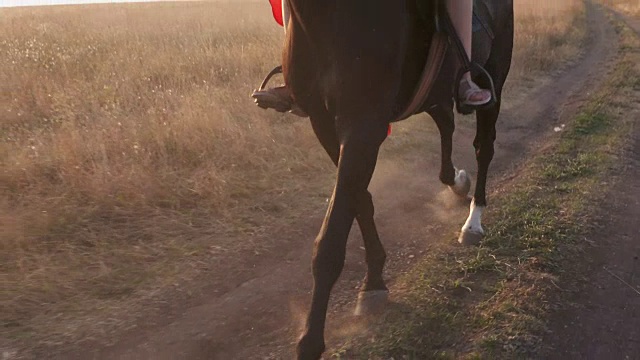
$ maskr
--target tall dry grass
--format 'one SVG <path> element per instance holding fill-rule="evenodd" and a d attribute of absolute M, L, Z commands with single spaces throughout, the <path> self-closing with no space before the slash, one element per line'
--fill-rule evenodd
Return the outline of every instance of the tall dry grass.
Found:
<path fill-rule="evenodd" d="M 270 223 L 295 218 L 313 192 L 326 192 L 333 175 L 332 167 L 305 122 L 255 108 L 247 95 L 278 60 L 283 33 L 273 22 L 265 3 L 215 3 L 149 4 L 0 10 L 0 250 L 0 270 L 2 274 L 2 333 L 11 339 L 32 338 L 64 341 L 89 331 L 81 319 L 122 307 L 123 302 L 145 296 L 197 271 L 201 265 L 212 266 L 237 249 L 256 245 L 236 241 L 238 235 L 261 233 Z M 518 19 L 517 48 L 514 61 L 516 75 L 547 72 L 577 54 L 582 15 L 581 1 L 537 1 L 535 7 L 516 0 Z"/>
<path fill-rule="evenodd" d="M 245 246 L 231 243 L 236 233 L 259 233 L 266 222 L 264 208 L 285 207 L 315 175 L 329 173 L 330 166 L 305 123 L 258 110 L 247 97 L 268 69 L 276 64 L 283 32 L 271 21 L 266 5 L 217 4 L 158 4 L 3 10 L 0 19 L 1 122 L 0 161 L 2 165 L 0 215 L 1 270 L 7 286 L 3 285 L 2 302 L 7 305 L 1 319 L 11 329 L 36 332 L 33 317 L 62 306 L 78 306 L 71 311 L 108 306 L 109 301 L 134 294 L 148 285 L 181 272 L 203 254 L 213 257 L 229 248 Z"/>
<path fill-rule="evenodd" d="M 634 17 L 640 17 L 640 0 L 603 0 L 603 3 L 617 10 L 622 12 L 627 15 Z"/>
<path fill-rule="evenodd" d="M 582 40 L 585 36 L 584 17 L 584 1 L 574 0 L 546 1 L 521 1 L 515 0 L 514 4 L 517 21 L 515 38 L 516 48 L 513 59 L 514 67 L 511 77 L 537 77 L 541 72 L 546 73 L 555 69 L 565 61 L 575 59 L 579 54 Z"/>

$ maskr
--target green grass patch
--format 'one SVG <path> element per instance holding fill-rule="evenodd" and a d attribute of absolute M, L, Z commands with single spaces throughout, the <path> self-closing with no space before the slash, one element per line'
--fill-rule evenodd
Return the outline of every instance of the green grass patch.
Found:
<path fill-rule="evenodd" d="M 556 142 L 537 155 L 520 170 L 521 174 L 493 199 L 491 210 L 486 219 L 488 234 L 480 247 L 464 248 L 448 243 L 433 251 L 411 270 L 399 279 L 394 289 L 394 303 L 384 316 L 376 320 L 369 333 L 348 340 L 332 352 L 333 358 L 392 359 L 471 359 L 524 358 L 539 355 L 549 316 L 559 295 L 559 284 L 566 285 L 575 279 L 575 272 L 587 246 L 581 236 L 590 230 L 588 224 L 598 199 L 605 196 L 601 184 L 618 164 L 618 159 L 635 120 L 625 115 L 625 106 L 634 101 L 634 87 L 640 72 L 635 64 L 639 63 L 638 40 L 628 32 L 620 31 L 621 45 L 615 68 L 582 108 Z"/>

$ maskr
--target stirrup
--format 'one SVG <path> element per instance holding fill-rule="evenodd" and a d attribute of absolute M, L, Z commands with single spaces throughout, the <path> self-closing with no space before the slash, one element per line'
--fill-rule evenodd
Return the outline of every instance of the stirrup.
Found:
<path fill-rule="evenodd" d="M 460 90 L 458 94 L 459 100 L 461 104 L 467 106 L 476 107 L 485 105 L 490 102 L 492 97 L 490 91 L 485 89 L 480 88 L 476 83 L 471 80 L 463 79 L 460 83 L 460 88 L 467 87 L 463 94 L 459 93 L 463 90 Z M 483 93 L 484 94 L 488 93 L 486 97 L 481 100 L 473 100 L 470 98 L 479 93 Z"/>
<path fill-rule="evenodd" d="M 273 90 L 279 88 L 266 89 L 269 81 L 274 75 L 282 73 L 282 66 L 277 66 L 267 75 L 257 90 L 254 90 L 251 96 L 259 107 L 263 109 L 273 109 L 281 113 L 288 112 L 301 117 L 308 117 L 308 115 L 294 103 L 293 99 L 280 96 Z"/>
<path fill-rule="evenodd" d="M 470 69 L 464 69 L 460 72 L 456 78 L 455 89 L 454 89 L 456 108 L 457 112 L 463 115 L 467 115 L 472 114 L 475 110 L 480 109 L 487 109 L 492 107 L 497 103 L 497 98 L 493 79 L 486 69 L 474 62 L 472 62 L 469 64 L 479 70 L 480 75 L 484 76 L 487 81 L 489 85 L 489 89 L 485 89 L 491 92 L 491 99 L 487 103 L 478 105 L 468 104 L 462 101 L 459 97 L 460 85 L 462 78 L 466 72 L 470 71 Z"/>

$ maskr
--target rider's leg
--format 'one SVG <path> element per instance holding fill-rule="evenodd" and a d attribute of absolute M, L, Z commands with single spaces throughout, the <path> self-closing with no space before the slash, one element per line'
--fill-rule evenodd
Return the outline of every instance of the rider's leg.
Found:
<path fill-rule="evenodd" d="M 472 56 L 472 27 L 473 5 L 473 0 L 447 0 L 447 8 L 456 31 L 463 44 L 465 50 L 470 60 Z M 460 100 L 469 105 L 482 105 L 488 103 L 491 99 L 491 92 L 487 90 L 481 89 L 472 81 L 470 71 L 464 74 L 460 87 Z"/>
<path fill-rule="evenodd" d="M 274 109 L 280 112 L 284 112 L 289 111 L 294 114 L 303 117 L 308 116 L 293 101 L 291 93 L 287 85 L 270 88 L 262 90 L 255 90 L 252 96 L 260 107 L 267 109 L 269 108 Z M 286 1 L 282 0 L 282 15 L 284 30 L 286 34 L 290 20 L 290 11 Z"/>

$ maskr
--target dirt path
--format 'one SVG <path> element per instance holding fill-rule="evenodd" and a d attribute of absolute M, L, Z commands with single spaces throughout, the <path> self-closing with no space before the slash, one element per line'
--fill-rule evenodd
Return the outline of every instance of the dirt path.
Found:
<path fill-rule="evenodd" d="M 562 311 L 551 335 L 554 339 L 558 339 L 553 358 L 558 359 L 637 359 L 640 353 L 640 231 L 638 224 L 640 217 L 640 127 L 636 127 L 634 145 L 625 158 L 625 168 L 618 186 L 612 190 L 602 208 L 599 223 L 606 224 L 603 228 L 589 238 L 596 244 L 593 253 L 596 260 L 588 267 L 588 285 L 578 294 L 576 299 L 569 309 Z M 634 116 L 640 115 L 640 109 L 637 109 Z"/>
<path fill-rule="evenodd" d="M 220 272 L 209 283 L 214 284 L 194 299 L 168 306 L 166 314 L 147 319 L 135 329 L 126 331 L 108 348 L 81 343 L 79 348 L 63 353 L 37 353 L 37 358 L 82 359 L 272 359 L 290 358 L 291 345 L 308 302 L 311 279 L 310 268 L 311 246 L 322 219 L 322 213 L 316 213 L 304 224 L 298 224 L 271 235 L 280 238 L 278 247 L 267 256 L 244 259 L 244 268 L 249 269 L 240 273 Z M 437 178 L 439 157 L 437 137 L 432 136 L 433 151 L 423 154 L 414 154 L 402 164 L 394 164 L 382 158 L 371 187 L 377 206 L 377 216 L 380 234 L 389 256 L 386 274 L 393 293 L 393 277 L 418 259 L 422 253 L 444 241 L 456 241 L 452 230 L 461 226 L 467 214 L 467 207 L 449 203 Z M 510 176 L 510 170 L 526 159 L 527 155 L 553 134 L 553 127 L 571 117 L 587 90 L 596 85 L 602 72 L 593 70 L 606 66 L 615 51 L 613 31 L 602 12 L 590 7 L 589 11 L 590 37 L 584 57 L 566 70 L 559 73 L 531 94 L 527 100 L 508 99 L 500 120 L 496 153 L 488 189 L 495 188 L 495 183 Z M 333 296 L 328 328 L 347 330 L 337 324 L 352 308 L 359 283 L 365 270 L 359 234 L 353 234 L 349 244 L 345 269 Z M 454 159 L 456 166 L 470 170 L 475 177 L 475 161 L 471 145 L 476 125 L 466 118 L 458 122 L 455 140 L 458 145 Z M 431 134 L 436 134 L 435 127 L 431 121 L 425 123 Z M 231 270 L 234 258 L 227 264 L 220 264 L 220 269 Z"/>
<path fill-rule="evenodd" d="M 587 269 L 587 284 L 576 296 L 569 308 L 559 312 L 557 321 L 552 326 L 550 338 L 555 339 L 553 359 L 637 359 L 640 355 L 640 229 L 637 224 L 640 217 L 640 127 L 636 124 L 629 147 L 622 158 L 622 172 L 616 176 L 616 186 L 610 190 L 602 207 L 597 221 L 604 226 L 589 237 L 594 245 L 592 256 L 595 260 L 590 263 Z M 625 21 L 640 37 L 640 19 L 627 19 L 619 13 L 618 18 Z M 625 114 L 632 119 L 640 119 L 640 103 L 635 103 Z M 636 99 L 640 99 L 640 89 L 636 89 Z"/>

